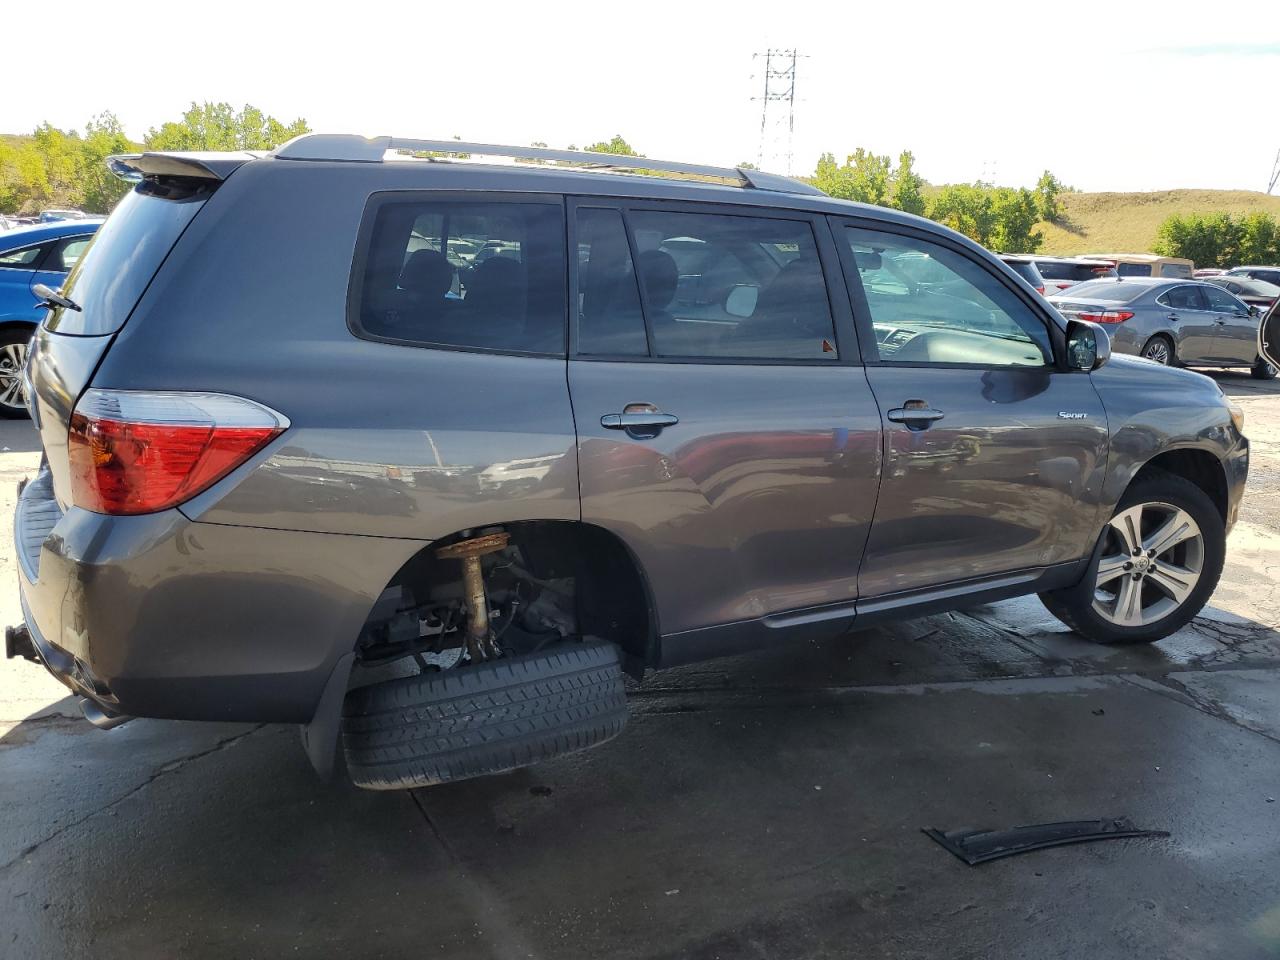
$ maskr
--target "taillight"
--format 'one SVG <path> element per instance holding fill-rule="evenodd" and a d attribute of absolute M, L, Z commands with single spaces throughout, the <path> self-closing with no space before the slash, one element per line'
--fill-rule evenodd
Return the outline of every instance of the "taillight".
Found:
<path fill-rule="evenodd" d="M 1109 324 L 1122 323 L 1133 317 L 1134 313 L 1130 311 L 1104 311 L 1095 313 L 1083 312 L 1079 313 L 1078 318 L 1096 323 Z"/>
<path fill-rule="evenodd" d="M 1045 286 L 1041 285 L 1035 288 L 1040 295 L 1044 295 L 1046 290 Z"/>
<path fill-rule="evenodd" d="M 91 389 L 83 395 L 71 418 L 68 442 L 72 500 L 78 507 L 105 514 L 142 514 L 170 508 L 195 496 L 232 471 L 290 425 L 285 417 L 255 402 L 222 394 L 103 390 Z"/>

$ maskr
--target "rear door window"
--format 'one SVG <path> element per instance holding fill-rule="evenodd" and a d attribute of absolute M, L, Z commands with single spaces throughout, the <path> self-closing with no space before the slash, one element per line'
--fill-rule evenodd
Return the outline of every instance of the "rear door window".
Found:
<path fill-rule="evenodd" d="M 558 202 L 420 200 L 386 197 L 371 204 L 372 224 L 353 296 L 352 330 L 368 338 L 418 345 L 564 356 L 566 312 L 563 205 Z"/>
<path fill-rule="evenodd" d="M 1173 288 L 1158 298 L 1158 302 L 1173 309 L 1197 310 L 1202 311 L 1210 309 L 1201 287 L 1187 285 Z"/>

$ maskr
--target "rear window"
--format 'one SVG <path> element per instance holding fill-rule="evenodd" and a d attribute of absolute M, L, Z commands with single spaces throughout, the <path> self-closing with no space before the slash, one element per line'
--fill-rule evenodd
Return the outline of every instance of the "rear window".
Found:
<path fill-rule="evenodd" d="M 1171 278 L 1188 279 L 1192 277 L 1193 270 L 1188 264 L 1170 263 L 1162 263 L 1159 269 L 1161 277 Z"/>
<path fill-rule="evenodd" d="M 1150 264 L 1142 263 L 1122 263 L 1117 264 L 1116 270 L 1120 276 L 1133 276 L 1148 277 L 1153 275 Z"/>
<path fill-rule="evenodd" d="M 1005 261 L 1006 265 L 1035 288 L 1043 288 L 1044 284 L 1043 276 L 1034 263 L 1023 261 Z"/>
<path fill-rule="evenodd" d="M 1089 264 L 1065 262 L 1043 261 L 1037 261 L 1036 264 L 1042 277 L 1053 280 L 1066 280 L 1076 282 L 1081 282 L 1102 277 L 1111 277 L 1116 276 L 1116 271 L 1106 264 Z"/>
<path fill-rule="evenodd" d="M 77 311 L 59 308 L 50 312 L 46 325 L 49 330 L 72 335 L 102 335 L 116 332 L 125 322 L 170 250 L 211 193 L 214 185 L 200 185 L 193 191 L 189 185 L 177 188 L 145 182 L 125 196 L 82 253 L 62 287 L 64 294 L 83 309 Z"/>
<path fill-rule="evenodd" d="M 1151 287 L 1141 284 L 1127 283 L 1116 280 L 1094 280 L 1078 284 L 1064 292 L 1064 296 L 1074 299 L 1081 298 L 1122 303 L 1126 303 L 1135 299 Z"/>
<path fill-rule="evenodd" d="M 565 234 L 561 204 L 542 202 L 420 201 L 384 198 L 370 207 L 373 223 L 353 293 L 351 325 L 357 334 L 370 338 L 414 345 L 561 355 L 565 353 L 566 301 Z"/>

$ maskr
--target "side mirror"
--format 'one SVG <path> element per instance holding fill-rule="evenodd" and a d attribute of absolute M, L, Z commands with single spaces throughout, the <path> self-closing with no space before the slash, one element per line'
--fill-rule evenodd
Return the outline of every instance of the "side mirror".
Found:
<path fill-rule="evenodd" d="M 1259 326 L 1258 341 L 1259 354 L 1275 367 L 1280 367 L 1280 311 L 1274 303 Z"/>
<path fill-rule="evenodd" d="M 1258 317 L 1262 316 L 1263 312 L 1255 303 L 1254 305 L 1249 305 L 1248 310 L 1248 315 L 1252 317 Z"/>
<path fill-rule="evenodd" d="M 1109 335 L 1103 327 L 1093 322 L 1075 319 L 1069 322 L 1067 329 L 1067 364 L 1070 369 L 1088 372 L 1098 369 L 1110 359 L 1111 351 Z"/>
<path fill-rule="evenodd" d="M 727 296 L 724 309 L 729 315 L 743 319 L 751 317 L 755 310 L 758 301 L 759 287 L 748 284 L 737 284 Z"/>

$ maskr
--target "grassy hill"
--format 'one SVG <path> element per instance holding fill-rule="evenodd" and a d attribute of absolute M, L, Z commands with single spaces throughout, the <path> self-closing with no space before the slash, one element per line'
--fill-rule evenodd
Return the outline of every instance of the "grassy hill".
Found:
<path fill-rule="evenodd" d="M 1264 212 L 1280 218 L 1280 196 L 1269 196 L 1259 192 L 1185 189 L 1144 193 L 1072 193 L 1060 195 L 1065 217 L 1060 224 L 1042 223 L 1038 225 L 1045 237 L 1041 253 L 1067 255 L 1091 252 L 1149 252 L 1161 221 L 1174 214 L 1227 212 L 1237 214 L 1253 212 Z"/>

